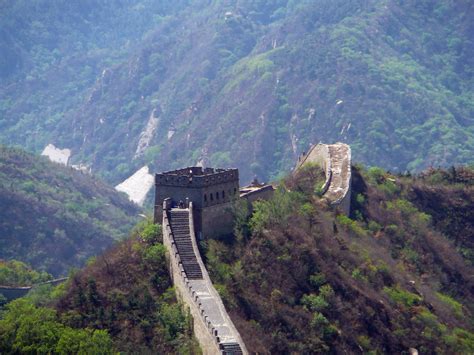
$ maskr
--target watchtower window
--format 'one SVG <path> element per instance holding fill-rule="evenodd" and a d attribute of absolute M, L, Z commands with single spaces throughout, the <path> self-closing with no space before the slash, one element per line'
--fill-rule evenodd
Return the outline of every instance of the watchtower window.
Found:
<path fill-rule="evenodd" d="M 210 193 L 210 200 L 213 201 L 213 193 Z"/>
<path fill-rule="evenodd" d="M 225 199 L 225 192 L 223 189 L 222 194 L 222 198 Z"/>
<path fill-rule="evenodd" d="M 219 192 L 216 192 L 216 199 L 219 199 Z"/>
<path fill-rule="evenodd" d="M 207 194 L 204 194 L 204 202 L 207 202 Z"/>
<path fill-rule="evenodd" d="M 234 190 L 234 196 L 237 192 L 237 189 L 235 187 Z"/>

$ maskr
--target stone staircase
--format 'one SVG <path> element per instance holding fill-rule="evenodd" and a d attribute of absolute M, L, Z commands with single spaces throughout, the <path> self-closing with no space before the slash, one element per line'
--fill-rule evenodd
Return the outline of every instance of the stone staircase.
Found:
<path fill-rule="evenodd" d="M 246 355 L 249 354 L 238 332 L 227 313 L 218 293 L 213 286 L 206 269 L 201 259 L 196 242 L 193 226 L 192 201 L 189 204 L 189 208 L 172 208 L 166 206 L 170 203 L 165 201 L 163 208 L 163 241 L 170 254 L 170 270 L 178 297 L 188 306 L 192 316 L 195 336 L 198 340 L 205 355 Z"/>
<path fill-rule="evenodd" d="M 223 343 L 219 345 L 222 353 L 222 355 L 239 355 L 243 354 L 243 352 L 239 344 L 237 343 Z"/>
<path fill-rule="evenodd" d="M 181 263 L 188 279 L 191 280 L 202 280 L 203 278 L 202 271 L 193 249 L 189 226 L 189 214 L 188 210 L 182 209 L 170 209 L 170 225 L 174 241 L 180 257 Z"/>

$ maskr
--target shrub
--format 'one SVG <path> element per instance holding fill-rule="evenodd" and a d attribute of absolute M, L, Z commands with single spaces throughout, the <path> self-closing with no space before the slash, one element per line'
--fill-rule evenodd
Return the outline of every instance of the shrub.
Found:
<path fill-rule="evenodd" d="M 416 305 L 422 301 L 421 297 L 408 291 L 402 289 L 397 286 L 392 288 L 390 287 L 384 287 L 383 290 L 389 297 L 393 302 L 409 307 Z"/>
<path fill-rule="evenodd" d="M 320 295 L 311 294 L 309 295 L 304 295 L 301 300 L 301 302 L 305 307 L 307 309 L 313 312 L 318 312 L 323 310 L 329 307 L 329 303 L 326 301 L 324 297 Z"/>
<path fill-rule="evenodd" d="M 318 273 L 310 276 L 310 284 L 317 289 L 326 283 L 326 279 L 323 273 Z"/>
<path fill-rule="evenodd" d="M 362 281 L 366 281 L 367 283 L 368 279 L 367 278 L 359 268 L 356 268 L 352 271 L 351 275 L 354 279 Z"/>
<path fill-rule="evenodd" d="M 254 212 L 249 223 L 252 231 L 255 233 L 261 233 L 263 229 L 269 226 L 279 226 L 285 228 L 287 227 L 288 219 L 293 211 L 297 210 L 303 199 L 300 193 L 285 190 L 285 189 L 281 187 L 276 190 L 272 199 L 265 201 L 256 201 L 254 204 Z"/>
<path fill-rule="evenodd" d="M 376 167 L 372 167 L 367 170 L 368 180 L 372 183 L 378 184 L 383 182 L 384 178 L 385 172 L 382 168 Z"/>
<path fill-rule="evenodd" d="M 101 354 L 112 354 L 112 341 L 106 330 L 79 329 L 75 329 L 65 326 L 57 321 L 56 311 L 52 309 L 35 306 L 26 299 L 18 299 L 8 304 L 0 322 L 0 352 L 5 353 L 77 353 L 84 354 L 88 353 Z"/>
<path fill-rule="evenodd" d="M 345 215 L 337 215 L 337 220 L 339 223 L 341 225 L 347 229 L 348 229 L 354 232 L 357 236 L 362 237 L 367 236 L 367 232 L 355 221 L 351 219 Z"/>
<path fill-rule="evenodd" d="M 374 221 L 370 221 L 368 224 L 368 228 L 370 231 L 374 233 L 379 231 L 382 228 L 381 225 Z"/>
<path fill-rule="evenodd" d="M 364 335 L 360 335 L 362 336 L 358 336 L 357 339 L 358 344 L 366 351 L 368 351 L 371 349 L 371 345 L 370 338 Z"/>
<path fill-rule="evenodd" d="M 453 332 L 449 335 L 444 335 L 443 339 L 451 348 L 453 352 L 461 354 L 470 354 L 474 353 L 474 333 L 465 330 L 460 328 L 454 328 Z"/>
<path fill-rule="evenodd" d="M 462 304 L 457 301 L 451 297 L 447 295 L 437 292 L 436 294 L 439 299 L 450 307 L 453 311 L 456 316 L 457 317 L 461 318 L 463 316 L 463 312 L 462 308 L 463 308 Z"/>

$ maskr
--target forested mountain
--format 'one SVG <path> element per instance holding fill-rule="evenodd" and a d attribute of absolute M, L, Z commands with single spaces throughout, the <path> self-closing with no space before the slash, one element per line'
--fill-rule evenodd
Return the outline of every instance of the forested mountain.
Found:
<path fill-rule="evenodd" d="M 1 2 L 0 116 L 0 142 L 20 145 L 37 152 L 48 143 L 73 149 L 72 161 L 88 163 L 110 182 L 117 182 L 145 163 L 161 171 L 202 161 L 208 164 L 239 167 L 244 181 L 256 175 L 264 179 L 273 177 L 292 166 L 294 159 L 313 142 L 343 141 L 352 145 L 355 160 L 397 171 L 416 170 L 429 166 L 472 163 L 474 147 L 474 43 L 474 4 L 470 1 L 398 0 L 236 1 L 83 1 L 79 2 L 36 0 Z"/>
<path fill-rule="evenodd" d="M 44 157 L 35 156 L 18 149 L 7 148 L 0 146 L 0 259 L 15 259 L 27 262 L 37 269 L 48 272 L 56 276 L 65 274 L 72 267 L 82 266 L 89 257 L 99 254 L 116 241 L 126 236 L 137 220 L 139 211 L 138 207 L 129 202 L 126 196 L 116 191 L 96 178 L 81 172 L 49 161 Z"/>

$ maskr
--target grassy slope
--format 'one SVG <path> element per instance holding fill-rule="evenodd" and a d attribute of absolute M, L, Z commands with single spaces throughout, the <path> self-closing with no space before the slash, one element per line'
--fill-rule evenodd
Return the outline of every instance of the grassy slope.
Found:
<path fill-rule="evenodd" d="M 364 171 L 354 169 L 353 219 L 335 215 L 314 193 L 316 187 L 307 170 L 295 178 L 288 178 L 284 184 L 291 192 L 280 191 L 273 201 L 258 206 L 250 222 L 239 225 L 236 241 L 211 239 L 206 246 L 207 263 L 213 280 L 220 291 L 235 323 L 251 351 L 276 353 L 325 351 L 340 352 L 375 351 L 385 353 L 402 352 L 413 346 L 423 353 L 440 352 L 472 352 L 474 348 L 472 328 L 473 300 L 472 265 L 469 260 L 471 246 L 465 242 L 457 248 L 443 233 L 442 224 L 450 219 L 444 215 L 431 217 L 417 206 L 427 202 L 415 191 L 434 192 L 450 208 L 456 208 L 458 194 L 473 196 L 472 183 L 456 184 L 428 176 L 424 180 L 393 176 L 379 169 Z M 472 211 L 458 215 L 457 226 L 463 236 L 472 228 Z"/>
<path fill-rule="evenodd" d="M 70 267 L 83 265 L 90 256 L 98 254 L 115 241 L 126 236 L 136 220 L 139 210 L 122 195 L 95 178 L 72 169 L 50 162 L 45 158 L 32 155 L 20 150 L 0 147 L 0 257 L 6 259 L 17 259 L 27 262 L 37 269 L 45 270 L 55 275 L 65 274 Z"/>

